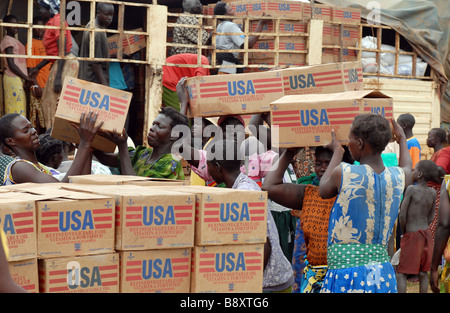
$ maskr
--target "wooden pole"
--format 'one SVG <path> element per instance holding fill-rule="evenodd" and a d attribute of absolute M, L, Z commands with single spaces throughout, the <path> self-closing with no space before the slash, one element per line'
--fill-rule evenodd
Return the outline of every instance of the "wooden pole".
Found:
<path fill-rule="evenodd" d="M 162 98 L 162 68 L 165 63 L 166 57 L 167 19 L 167 6 L 153 5 L 147 8 L 147 31 L 148 35 L 147 40 L 146 58 L 148 63 L 146 67 L 146 79 L 145 83 L 146 87 L 145 100 L 145 112 L 143 130 L 143 138 L 147 138 L 147 134 L 151 124 L 158 114 L 161 106 Z M 147 144 L 146 140 L 143 140 L 145 145 Z"/>
<path fill-rule="evenodd" d="M 323 25 L 323 20 L 310 20 L 309 23 L 308 51 L 306 63 L 309 65 L 314 65 L 321 64 L 322 60 Z"/>

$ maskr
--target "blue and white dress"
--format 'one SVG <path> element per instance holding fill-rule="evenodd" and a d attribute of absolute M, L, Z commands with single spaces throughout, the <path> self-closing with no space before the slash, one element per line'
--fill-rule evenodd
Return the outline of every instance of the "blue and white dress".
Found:
<path fill-rule="evenodd" d="M 321 292 L 342 293 L 358 292 L 379 293 L 397 292 L 397 285 L 395 273 L 387 253 L 387 245 L 396 221 L 405 185 L 405 173 L 400 167 L 386 167 L 382 173 L 378 174 L 368 165 L 352 165 L 341 163 L 342 172 L 341 187 L 330 214 L 327 255 L 328 269 Z"/>

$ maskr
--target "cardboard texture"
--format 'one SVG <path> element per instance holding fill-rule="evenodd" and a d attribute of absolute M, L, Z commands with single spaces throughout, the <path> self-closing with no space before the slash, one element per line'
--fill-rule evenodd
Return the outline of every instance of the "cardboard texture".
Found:
<path fill-rule="evenodd" d="M 199 186 L 185 186 L 174 189 L 175 191 L 194 193 L 196 197 L 195 220 L 195 245 L 217 245 L 240 244 L 263 243 L 266 241 L 267 233 L 267 192 L 259 191 L 246 191 L 232 189 L 220 188 L 214 188 Z"/>
<path fill-rule="evenodd" d="M 361 20 L 361 10 L 359 9 L 353 8 L 349 8 L 333 7 L 332 16 L 332 21 L 338 23 L 355 24 L 359 24 Z"/>
<path fill-rule="evenodd" d="M 36 219 L 36 213 L 35 200 L 31 199 L 24 199 L 16 193 L 9 192 L 2 195 L 0 199 L 0 225 L 7 237 L 9 252 L 9 256 L 8 261 L 16 261 L 33 258 L 37 256 L 37 243 L 36 234 L 37 230 Z"/>
<path fill-rule="evenodd" d="M 190 100 L 190 109 L 188 113 L 190 117 L 197 116 L 217 116 L 231 114 L 248 114 L 266 112 L 270 111 L 270 103 L 286 95 L 312 93 L 322 93 L 339 92 L 363 89 L 362 70 L 361 62 L 352 62 L 352 64 L 339 63 L 308 66 L 263 72 L 241 74 L 219 75 L 187 78 L 187 84 Z M 345 84 L 344 75 L 349 75 L 351 84 Z"/>
<path fill-rule="evenodd" d="M 31 293 L 39 293 L 39 283 L 38 266 L 38 262 L 37 258 L 33 258 L 29 259 L 25 259 L 20 261 L 9 262 L 9 269 L 11 277 L 16 283 L 27 291 Z"/>
<path fill-rule="evenodd" d="M 114 251 L 114 199 L 109 197 L 60 189 L 63 184 L 18 184 L 12 190 L 42 197 L 35 201 L 37 220 L 37 253 L 39 258 L 63 257 L 68 256 L 107 253 Z"/>
<path fill-rule="evenodd" d="M 122 44 L 123 50 L 123 54 L 130 55 L 146 47 L 146 35 L 138 35 L 124 34 Z M 117 51 L 120 44 L 118 41 L 119 39 L 119 34 L 115 34 L 107 38 L 109 51 L 110 56 L 114 56 L 117 55 Z M 132 31 L 139 32 L 143 32 L 142 28 L 130 30 Z"/>
<path fill-rule="evenodd" d="M 261 293 L 263 284 L 263 264 L 264 244 L 251 244 L 249 245 L 206 246 L 195 246 L 193 250 L 193 255 L 191 285 L 191 293 L 230 293 L 234 292 L 239 293 Z"/>
<path fill-rule="evenodd" d="M 315 19 L 322 20 L 326 22 L 331 22 L 332 18 L 333 7 L 327 5 L 323 5 L 315 3 L 314 6 L 314 11 L 312 11 L 312 7 L 312 6 L 304 2 L 303 6 L 303 10 L 302 19 L 306 21 L 311 19 L 312 12 L 313 12 L 314 18 Z"/>
<path fill-rule="evenodd" d="M 120 253 L 120 270 L 121 274 L 120 289 L 120 293 L 188 293 L 190 290 L 191 264 L 191 248 L 185 249 L 156 250 L 138 251 L 128 251 Z"/>
<path fill-rule="evenodd" d="M 278 33 L 290 33 L 295 34 L 302 33 L 306 33 L 307 29 L 307 23 L 303 21 L 293 20 L 280 20 L 279 24 Z M 277 22 L 270 20 L 263 26 L 262 33 L 274 33 L 276 32 L 274 28 Z M 259 21 L 251 20 L 250 25 L 250 30 L 255 32 Z M 260 35 L 259 40 L 274 39 L 274 35 Z"/>
<path fill-rule="evenodd" d="M 247 1 L 243 1 L 231 2 L 229 4 L 235 13 L 235 16 L 262 16 L 264 13 L 266 16 L 281 17 L 293 17 L 301 19 L 303 11 L 303 3 L 296 1 L 265 0 L 251 0 Z"/>
<path fill-rule="evenodd" d="M 107 189 L 103 186 L 74 184 L 68 184 L 65 188 L 102 195 L 110 196 L 115 199 L 115 226 L 116 232 L 115 249 L 120 250 L 141 250 L 192 247 L 194 242 L 194 216 L 195 194 L 168 191 L 167 188 L 155 189 L 151 187 L 128 185 L 115 186 L 111 185 Z"/>
<path fill-rule="evenodd" d="M 389 119 L 393 116 L 393 99 L 380 92 L 371 90 L 365 90 L 363 91 L 353 91 L 330 94 L 319 94 L 286 96 L 275 101 L 271 105 L 271 125 L 278 127 L 279 137 L 272 136 L 273 146 L 284 147 L 321 146 L 331 141 L 331 130 L 335 131 L 337 140 L 342 144 L 348 144 L 348 135 L 355 116 L 364 113 L 373 113 L 380 114 Z"/>
<path fill-rule="evenodd" d="M 97 123 L 104 122 L 101 129 L 107 131 L 122 130 L 124 126 L 132 96 L 132 93 L 112 88 L 99 84 L 89 82 L 72 77 L 66 76 L 64 80 L 59 102 L 54 119 L 54 125 L 52 128 L 51 136 L 58 139 L 74 143 L 79 143 L 80 139 L 77 131 L 70 123 L 79 124 L 81 113 L 92 111 L 98 114 Z M 93 147 L 106 152 L 114 152 L 116 145 L 103 137 L 96 135 L 93 142 Z"/>
<path fill-rule="evenodd" d="M 291 51 L 305 51 L 306 47 L 306 41 L 305 37 L 293 36 L 284 36 L 279 38 L 279 43 L 277 48 L 276 44 L 275 39 L 258 40 L 252 49 L 257 49 L 262 51 L 252 52 L 251 55 L 252 59 L 258 59 L 275 58 L 275 52 L 267 52 L 264 50 L 272 50 L 276 49 L 281 51 L 282 50 L 287 50 L 284 52 L 280 52 L 281 56 L 286 55 Z M 302 62 L 304 62 L 305 54 L 303 53 L 292 53 L 292 58 L 297 58 L 302 59 Z M 279 57 L 279 61 L 282 62 L 285 60 Z"/>
<path fill-rule="evenodd" d="M 69 183 L 86 184 L 115 185 L 142 185 L 146 186 L 161 185 L 184 185 L 189 184 L 189 181 L 183 180 L 178 180 L 158 178 L 145 177 L 139 176 L 117 175 L 97 174 L 91 174 L 87 175 L 81 175 L 73 176 L 69 177 Z"/>
<path fill-rule="evenodd" d="M 39 260 L 39 267 L 40 293 L 119 293 L 119 253 L 110 253 L 108 254 L 60 258 L 54 258 Z"/>

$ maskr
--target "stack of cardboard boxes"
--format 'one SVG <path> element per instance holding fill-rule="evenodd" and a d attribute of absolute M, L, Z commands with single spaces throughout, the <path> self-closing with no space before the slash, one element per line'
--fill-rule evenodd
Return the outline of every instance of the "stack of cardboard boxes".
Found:
<path fill-rule="evenodd" d="M 160 186 L 157 181 L 123 176 L 88 175 L 72 178 L 72 184 L 23 184 L 0 189 L 0 224 L 8 238 L 10 268 L 14 280 L 29 291 L 46 293 L 87 292 L 115 293 L 162 292 L 261 292 L 263 275 L 263 252 L 267 228 L 267 192 L 245 191 L 194 186 L 184 186 L 179 182 L 173 182 L 168 192 L 166 180 Z"/>
<path fill-rule="evenodd" d="M 262 51 L 249 53 L 248 64 L 258 64 L 262 67 L 245 69 L 246 72 L 263 71 L 275 64 L 275 52 L 265 51 L 276 49 L 285 51 L 278 53 L 278 63 L 280 67 L 301 66 L 306 64 L 308 23 L 311 19 L 324 20 L 322 45 L 324 46 L 322 52 L 322 64 L 337 62 L 341 60 L 345 62 L 357 60 L 356 50 L 347 47 L 355 47 L 359 37 L 359 26 L 361 14 L 359 9 L 334 7 L 320 4 L 311 4 L 298 1 L 266 0 L 252 0 L 248 1 L 227 1 L 235 13 L 236 18 L 232 20 L 244 30 L 244 16 L 252 17 L 249 27 L 249 31 L 255 31 L 258 20 L 254 18 L 264 15 L 279 20 L 278 29 L 274 29 L 277 22 L 269 19 L 268 23 L 263 27 L 262 33 L 278 33 L 283 35 L 279 37 L 278 47 L 274 35 L 261 35 L 252 49 L 257 49 Z M 209 4 L 204 6 L 203 14 L 212 16 L 215 4 Z M 331 46 L 340 46 L 342 49 Z"/>

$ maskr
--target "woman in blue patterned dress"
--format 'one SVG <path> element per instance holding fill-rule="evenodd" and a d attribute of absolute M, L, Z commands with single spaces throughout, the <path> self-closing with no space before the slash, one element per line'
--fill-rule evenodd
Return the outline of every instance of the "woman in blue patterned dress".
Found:
<path fill-rule="evenodd" d="M 329 148 L 333 150 L 333 157 L 327 170 L 320 181 L 320 196 L 326 198 L 337 197 L 330 214 L 327 253 L 328 271 L 325 278 L 322 292 L 340 293 L 355 292 L 380 293 L 397 292 L 396 276 L 386 249 L 398 214 L 403 191 L 411 181 L 412 162 L 408 150 L 404 133 L 400 126 L 392 119 L 394 135 L 400 147 L 399 167 L 385 167 L 381 157 L 381 153 L 392 137 L 389 122 L 384 117 L 374 114 L 361 114 L 356 117 L 350 130 L 348 147 L 353 157 L 360 165 L 339 164 L 344 151 L 334 136 Z"/>

